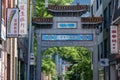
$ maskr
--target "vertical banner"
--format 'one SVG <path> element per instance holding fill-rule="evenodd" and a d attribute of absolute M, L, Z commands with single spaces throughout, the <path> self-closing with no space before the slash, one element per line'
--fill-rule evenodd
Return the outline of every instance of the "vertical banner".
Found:
<path fill-rule="evenodd" d="M 7 11 L 7 37 L 18 37 L 18 16 L 19 18 L 18 13 L 18 9 L 16 8 L 8 8 Z"/>
<path fill-rule="evenodd" d="M 19 2 L 18 6 L 20 11 L 19 14 L 19 34 L 20 36 L 24 36 L 27 35 L 27 0 L 19 0 Z"/>
<path fill-rule="evenodd" d="M 111 35 L 110 33 L 111 39 L 111 53 L 117 54 L 118 52 L 118 46 L 117 33 L 117 26 L 113 25 L 112 24 L 110 31 Z"/>

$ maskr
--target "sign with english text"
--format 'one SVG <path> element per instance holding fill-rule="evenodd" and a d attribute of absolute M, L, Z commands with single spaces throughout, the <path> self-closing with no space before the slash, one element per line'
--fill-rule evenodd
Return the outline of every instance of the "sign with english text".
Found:
<path fill-rule="evenodd" d="M 19 13 L 18 8 L 8 8 L 7 11 L 7 37 L 18 37 L 18 15 Z"/>
<path fill-rule="evenodd" d="M 113 25 L 112 25 L 110 30 L 111 42 L 111 53 L 118 53 L 118 46 L 117 33 L 117 26 Z"/>
<path fill-rule="evenodd" d="M 27 4 L 26 0 L 23 0 L 23 2 L 20 0 L 19 1 L 19 2 L 18 6 L 20 11 L 19 14 L 19 35 L 22 36 L 27 35 Z"/>

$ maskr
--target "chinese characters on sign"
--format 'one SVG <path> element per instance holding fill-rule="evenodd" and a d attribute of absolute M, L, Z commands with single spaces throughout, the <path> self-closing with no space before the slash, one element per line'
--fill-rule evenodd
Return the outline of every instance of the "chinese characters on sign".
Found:
<path fill-rule="evenodd" d="M 27 3 L 22 2 L 20 3 L 19 4 L 19 11 L 20 9 L 19 16 L 19 35 L 26 35 L 27 33 Z"/>
<path fill-rule="evenodd" d="M 52 35 L 48 34 L 49 35 L 42 35 L 42 40 L 48 41 L 47 40 L 53 41 L 58 40 L 65 41 L 65 40 L 69 41 L 73 40 L 84 41 L 92 41 L 93 39 L 93 35 L 91 34 L 56 34 Z"/>
<path fill-rule="evenodd" d="M 118 53 L 118 48 L 117 35 L 117 26 L 111 26 L 111 33 L 110 31 L 111 35 L 111 53 Z"/>
<path fill-rule="evenodd" d="M 58 28 L 77 28 L 77 24 L 76 26 L 77 23 L 75 22 L 73 23 L 58 23 Z"/>
<path fill-rule="evenodd" d="M 7 37 L 18 37 L 18 9 L 16 8 L 8 8 L 7 13 Z"/>

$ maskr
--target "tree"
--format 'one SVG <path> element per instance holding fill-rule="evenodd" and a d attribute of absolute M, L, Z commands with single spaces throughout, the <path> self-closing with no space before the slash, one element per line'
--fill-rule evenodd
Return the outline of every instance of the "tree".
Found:
<path fill-rule="evenodd" d="M 49 67 L 48 66 L 49 66 L 51 66 L 51 64 L 49 64 L 50 63 L 49 61 L 53 61 L 52 60 L 52 56 L 55 52 L 56 53 L 64 60 L 71 63 L 72 64 L 69 68 L 66 74 L 66 77 L 70 80 L 74 80 L 76 77 L 77 79 L 78 80 L 82 78 L 85 80 L 88 80 L 89 77 L 89 80 L 92 80 L 92 76 L 91 63 L 91 52 L 87 49 L 83 47 L 52 47 L 54 48 L 49 48 L 43 52 L 43 56 L 47 56 L 50 57 L 48 58 L 48 62 L 49 63 L 45 63 L 47 62 L 46 58 L 44 63 L 43 61 L 43 64 L 46 65 L 47 65 L 46 67 L 48 68 L 46 69 L 44 69 L 45 66 L 44 66 L 43 67 L 43 71 L 45 70 L 45 72 L 50 73 L 53 71 L 51 70 L 49 70 Z M 53 63 L 55 64 L 54 61 Z M 53 67 L 50 67 L 50 69 L 51 68 Z M 55 69 L 54 66 L 53 68 Z M 50 60 L 49 58 L 50 58 L 51 58 Z"/>
<path fill-rule="evenodd" d="M 45 1 L 43 0 L 36 0 L 36 16 L 39 17 L 51 17 L 51 15 L 47 13 L 45 6 Z M 74 1 L 72 0 L 48 0 L 49 2 L 49 4 L 53 4 L 54 6 L 54 4 L 61 5 L 69 5 Z"/>
<path fill-rule="evenodd" d="M 70 78 L 68 79 L 73 80 L 76 78 L 76 76 L 77 76 L 77 79 L 85 78 L 84 79 L 84 80 L 88 80 L 89 77 L 89 80 L 92 80 L 92 76 L 91 63 L 91 52 L 87 49 L 83 47 L 59 47 L 58 50 L 58 54 L 65 60 L 69 61 L 69 62 L 73 64 L 69 67 L 69 71 L 67 73 Z M 82 74 L 80 75 L 76 75 L 77 74 Z"/>

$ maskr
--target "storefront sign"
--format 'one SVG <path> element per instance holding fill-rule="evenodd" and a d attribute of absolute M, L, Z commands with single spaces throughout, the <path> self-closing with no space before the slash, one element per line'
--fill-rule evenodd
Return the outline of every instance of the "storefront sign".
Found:
<path fill-rule="evenodd" d="M 84 41 L 92 41 L 93 39 L 93 35 L 91 34 L 59 34 L 51 35 L 47 34 L 49 35 L 42 35 L 42 40 L 52 40 L 50 41 L 58 40 L 62 40 L 62 41 L 67 40 L 70 41 L 68 40 L 72 41 L 71 40 Z"/>
<path fill-rule="evenodd" d="M 7 13 L 7 37 L 18 37 L 18 12 L 19 12 L 17 8 L 8 8 Z"/>
<path fill-rule="evenodd" d="M 111 53 L 118 53 L 118 46 L 117 33 L 117 26 L 112 25 L 110 31 L 111 35 L 110 33 L 111 37 Z"/>
<path fill-rule="evenodd" d="M 20 12 L 19 13 L 19 35 L 23 36 L 26 35 L 27 35 L 27 4 L 26 0 L 19 0 L 19 6 L 18 4 Z"/>
<path fill-rule="evenodd" d="M 58 23 L 58 28 L 77 28 L 76 23 Z"/>

